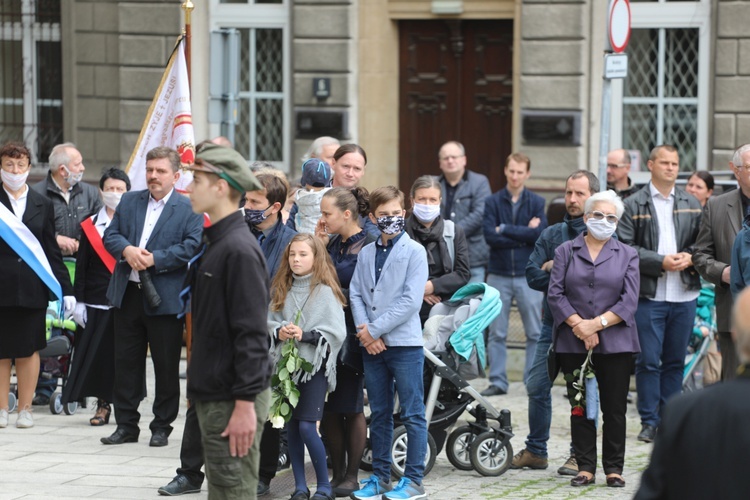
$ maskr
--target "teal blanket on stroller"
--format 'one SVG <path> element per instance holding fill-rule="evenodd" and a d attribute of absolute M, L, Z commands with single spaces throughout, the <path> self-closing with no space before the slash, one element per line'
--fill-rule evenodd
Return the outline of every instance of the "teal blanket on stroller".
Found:
<path fill-rule="evenodd" d="M 468 360 L 471 356 L 473 348 L 477 348 L 477 354 L 483 369 L 486 368 L 486 351 L 483 332 L 500 313 L 502 308 L 502 304 L 499 291 L 485 283 L 470 283 L 461 288 L 451 297 L 450 301 L 460 301 L 470 296 L 484 294 L 480 305 L 475 313 L 465 321 L 461 325 L 450 337 L 449 342 L 454 349 L 463 359 Z"/>

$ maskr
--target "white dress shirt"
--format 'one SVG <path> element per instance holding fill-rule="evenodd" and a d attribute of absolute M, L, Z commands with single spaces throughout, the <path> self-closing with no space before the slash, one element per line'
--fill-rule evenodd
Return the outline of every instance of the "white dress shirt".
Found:
<path fill-rule="evenodd" d="M 173 193 L 175 189 L 171 189 L 169 193 L 160 200 L 155 200 L 150 194 L 142 233 L 138 248 L 145 249 L 150 238 L 154 228 L 160 217 L 166 204 Z M 140 282 L 140 278 L 137 270 L 132 270 L 129 279 L 131 281 Z"/>
<path fill-rule="evenodd" d="M 22 220 L 24 215 L 27 203 L 27 199 L 29 190 L 28 184 L 24 184 L 25 191 L 16 199 L 6 188 L 3 184 L 3 188 L 8 196 L 11 204 L 11 207 L 14 213 L 19 220 Z"/>

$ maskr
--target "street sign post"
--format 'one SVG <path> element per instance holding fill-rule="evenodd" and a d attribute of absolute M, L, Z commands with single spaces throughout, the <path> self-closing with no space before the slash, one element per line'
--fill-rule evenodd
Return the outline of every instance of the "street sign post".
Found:
<path fill-rule="evenodd" d="M 606 160 L 609 149 L 611 110 L 612 85 L 611 80 L 618 78 L 626 78 L 628 57 L 625 53 L 631 34 L 631 14 L 629 0 L 610 0 L 608 5 L 607 16 L 603 82 L 601 121 L 600 125 L 599 181 L 603 186 L 606 182 Z"/>

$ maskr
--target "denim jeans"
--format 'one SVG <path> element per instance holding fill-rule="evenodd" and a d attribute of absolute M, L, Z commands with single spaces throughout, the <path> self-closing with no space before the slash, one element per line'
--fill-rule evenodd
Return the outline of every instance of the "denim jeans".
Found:
<path fill-rule="evenodd" d="M 488 353 L 490 357 L 490 384 L 507 391 L 508 383 L 506 370 L 507 356 L 506 344 L 511 304 L 514 296 L 522 319 L 526 340 L 526 350 L 525 357 L 524 382 L 527 382 L 529 371 L 532 365 L 541 329 L 541 322 L 543 293 L 532 289 L 528 286 L 525 276 L 519 276 L 511 277 L 488 274 L 487 283 L 500 291 L 502 302 L 502 311 L 490 326 L 489 331 Z"/>
<path fill-rule="evenodd" d="M 486 266 L 480 266 L 476 267 L 470 267 L 470 278 L 468 283 L 481 283 L 485 282 L 486 270 Z"/>
<path fill-rule="evenodd" d="M 528 376 L 526 386 L 529 400 L 528 407 L 529 433 L 526 440 L 526 449 L 535 454 L 547 458 L 547 443 L 549 439 L 552 413 L 551 400 L 551 389 L 553 384 L 549 379 L 547 368 L 547 356 L 552 340 L 552 324 L 543 323 L 540 336 L 537 343 L 534 358 Z"/>
<path fill-rule="evenodd" d="M 405 470 L 405 477 L 417 483 L 422 484 L 427 443 L 427 425 L 425 417 L 423 375 L 424 356 L 422 347 L 389 347 L 384 352 L 373 356 L 363 350 L 365 379 L 371 412 L 370 431 L 373 473 L 382 481 L 389 481 L 391 473 L 391 466 L 390 454 L 393 431 L 394 386 L 399 398 L 401 421 L 406 428 L 408 443 Z"/>
<path fill-rule="evenodd" d="M 656 427 L 660 424 L 661 410 L 668 399 L 681 392 L 686 350 L 693 327 L 696 308 L 696 301 L 676 303 L 654 301 L 640 298 L 636 315 L 636 320 L 641 350 L 636 362 L 636 380 L 638 408 L 642 424 Z"/>

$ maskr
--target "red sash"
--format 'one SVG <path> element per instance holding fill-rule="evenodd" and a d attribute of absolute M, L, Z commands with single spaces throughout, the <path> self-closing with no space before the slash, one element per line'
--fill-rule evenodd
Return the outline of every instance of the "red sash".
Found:
<path fill-rule="evenodd" d="M 102 238 L 99 234 L 94 225 L 92 216 L 81 223 L 81 227 L 88 239 L 92 247 L 98 256 L 106 266 L 110 273 L 113 273 L 116 262 L 115 258 L 105 249 Z"/>

